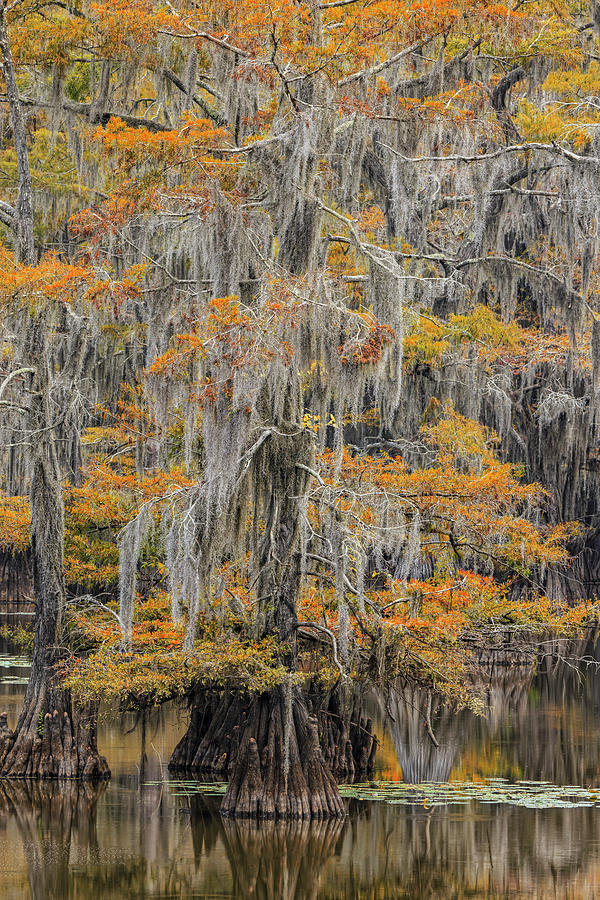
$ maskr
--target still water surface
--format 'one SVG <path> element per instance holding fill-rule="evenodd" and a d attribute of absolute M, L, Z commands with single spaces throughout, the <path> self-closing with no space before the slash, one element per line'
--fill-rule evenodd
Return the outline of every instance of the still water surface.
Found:
<path fill-rule="evenodd" d="M 141 726 L 131 717 L 103 720 L 98 741 L 113 770 L 113 781 L 101 787 L 0 783 L 0 897 L 4 900 L 104 900 L 120 898 L 258 898 L 269 900 L 427 898 L 600 898 L 600 807 L 533 809 L 471 801 L 461 806 L 396 805 L 350 801 L 347 820 L 317 824 L 225 822 L 216 813 L 218 799 L 189 793 L 167 780 L 166 762 L 185 725 L 185 717 L 172 707 L 146 721 L 146 760 L 141 759 Z M 440 748 L 436 748 L 424 729 L 421 714 L 428 699 L 416 693 L 387 705 L 394 717 L 379 754 L 377 778 L 419 781 L 480 779 L 491 776 L 600 787 L 600 675 L 590 668 L 583 677 L 564 664 L 554 674 L 538 675 L 525 671 L 491 677 L 487 718 L 447 714 L 433 702 L 432 723 Z M 0 705 L 14 725 L 24 691 L 23 670 L 0 664 Z M 600 659 L 600 644 L 591 644 L 585 649 Z"/>

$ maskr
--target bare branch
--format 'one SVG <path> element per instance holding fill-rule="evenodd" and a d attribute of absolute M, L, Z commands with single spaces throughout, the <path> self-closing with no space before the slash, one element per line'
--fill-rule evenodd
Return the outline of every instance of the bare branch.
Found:
<path fill-rule="evenodd" d="M 246 58 L 250 58 L 251 54 L 243 49 L 231 44 L 227 41 L 216 37 L 207 32 L 202 31 L 198 32 L 180 33 L 163 29 L 157 29 L 158 33 L 183 39 L 200 39 L 205 40 L 223 48 L 235 54 Z"/>
<path fill-rule="evenodd" d="M 85 602 L 91 605 L 97 606 L 114 617 L 118 623 L 122 632 L 124 633 L 125 626 L 120 616 L 115 611 L 92 595 L 87 594 L 87 595 L 78 596 L 66 602 L 71 605 L 78 603 Z"/>
<path fill-rule="evenodd" d="M 439 156 L 406 157 L 394 148 L 382 142 L 377 143 L 405 162 L 416 163 L 436 162 L 461 163 L 471 163 L 498 158 L 504 155 L 518 152 L 541 151 L 561 155 L 572 161 L 600 165 L 600 158 L 593 156 L 583 156 L 568 150 L 555 142 L 548 144 L 537 142 L 526 142 L 519 144 L 509 145 L 490 152 L 470 155 L 451 154 Z"/>
<path fill-rule="evenodd" d="M 411 45 L 398 53 L 378 64 L 362 70 L 339 80 L 336 86 L 343 87 L 360 80 L 360 79 L 374 75 L 390 67 L 415 51 L 421 49 L 433 40 L 435 36 L 434 35 Z"/>
<path fill-rule="evenodd" d="M 296 468 L 306 471 L 308 473 L 317 480 L 322 487 L 326 488 L 327 486 L 317 471 L 303 464 L 297 463 Z"/>
<path fill-rule="evenodd" d="M 319 4 L 318 8 L 323 10 L 341 7 L 350 5 L 361 1 L 359 0 L 331 0 L 331 2 L 327 2 Z M 366 8 L 369 4 L 368 0 L 364 4 Z"/>
<path fill-rule="evenodd" d="M 266 440 L 272 435 L 273 431 L 272 429 L 266 429 L 258 439 L 240 459 L 239 464 L 240 472 L 237 483 L 240 482 L 247 470 L 254 456 Z"/>
<path fill-rule="evenodd" d="M 191 100 L 201 109 L 203 113 L 211 119 L 218 125 L 224 126 L 228 121 L 215 110 L 211 108 L 207 102 L 201 97 L 194 95 Z M 183 81 L 168 67 L 163 67 L 162 72 L 163 76 L 174 85 L 182 92 L 187 94 L 187 88 Z M 202 89 L 209 90 L 204 84 Z"/>

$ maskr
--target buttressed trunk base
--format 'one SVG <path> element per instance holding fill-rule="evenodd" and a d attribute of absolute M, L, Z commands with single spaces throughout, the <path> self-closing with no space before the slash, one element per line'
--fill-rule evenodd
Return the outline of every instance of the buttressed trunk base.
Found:
<path fill-rule="evenodd" d="M 228 787 L 221 808 L 222 815 L 243 818 L 263 818 L 320 819 L 345 816 L 345 808 L 332 774 L 323 758 L 319 741 L 317 720 L 308 714 L 306 703 L 298 690 L 287 684 L 259 696 L 252 701 L 242 732 Z"/>
<path fill-rule="evenodd" d="M 110 778 L 110 772 L 107 762 L 98 752 L 96 734 L 97 708 L 96 704 L 78 705 L 72 702 L 69 692 L 50 685 L 48 675 L 42 674 L 27 693 L 23 709 L 14 733 L 8 728 L 6 712 L 0 715 L 0 775 L 11 778 L 72 779 L 94 780 Z"/>
<path fill-rule="evenodd" d="M 252 699 L 225 691 L 219 696 L 199 690 L 191 703 L 189 727 L 173 751 L 168 768 L 174 772 L 201 773 L 225 780 L 232 776 L 241 741 L 252 706 Z M 324 696 L 317 691 L 311 692 L 308 699 L 308 708 L 317 719 L 321 752 L 325 763 L 336 781 L 352 781 L 370 776 L 373 770 L 376 751 L 379 743 L 377 736 L 373 731 L 372 720 L 364 716 L 361 700 L 347 695 L 339 688 Z"/>

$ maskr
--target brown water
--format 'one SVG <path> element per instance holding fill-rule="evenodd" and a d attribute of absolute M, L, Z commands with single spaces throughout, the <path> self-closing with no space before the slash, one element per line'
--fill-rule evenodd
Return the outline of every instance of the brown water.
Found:
<path fill-rule="evenodd" d="M 185 717 L 172 707 L 146 720 L 146 761 L 140 759 L 142 729 L 131 716 L 102 722 L 99 742 L 113 769 L 113 781 L 99 788 L 0 782 L 0 898 L 103 900 L 111 898 L 262 898 L 268 900 L 307 900 L 311 898 L 441 898 L 600 898 L 600 808 L 536 809 L 473 802 L 460 806 L 398 806 L 350 801 L 347 820 L 317 824 L 225 822 L 217 814 L 218 799 L 188 793 L 167 782 L 166 762 L 185 725 Z M 492 677 L 487 719 L 450 715 L 433 704 L 432 721 L 440 748 L 436 748 L 424 729 L 421 713 L 428 699 L 417 693 L 387 705 L 394 717 L 380 753 L 378 777 L 400 778 L 400 765 L 411 780 L 477 779 L 492 775 L 600 787 L 600 676 L 591 670 L 581 680 L 570 667 L 561 666 L 555 674 L 535 677 L 526 672 Z M 24 688 L 18 681 L 24 669 L 0 669 L 11 680 L 0 683 L 0 704 L 15 722 Z M 587 648 L 600 658 L 600 646 Z"/>

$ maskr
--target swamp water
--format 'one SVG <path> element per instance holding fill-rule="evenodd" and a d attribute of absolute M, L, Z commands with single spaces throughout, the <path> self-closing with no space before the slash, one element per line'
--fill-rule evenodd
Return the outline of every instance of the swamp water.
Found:
<path fill-rule="evenodd" d="M 600 898 L 600 789 L 600 688 L 600 674 L 591 666 L 583 674 L 564 664 L 551 673 L 534 676 L 523 670 L 491 674 L 487 718 L 451 714 L 417 691 L 386 703 L 393 718 L 379 752 L 373 783 L 344 788 L 350 816 L 345 820 L 320 823 L 259 823 L 224 820 L 217 815 L 219 785 L 206 794 L 192 779 L 170 779 L 165 768 L 171 751 L 185 727 L 185 716 L 172 707 L 147 718 L 143 729 L 133 716 L 102 721 L 98 744 L 112 766 L 112 782 L 99 786 L 0 782 L 0 897 L 4 900 L 105 900 L 115 898 L 259 898 L 271 900 L 410 898 Z M 0 659 L 0 705 L 14 725 L 20 708 L 27 672 L 22 661 L 4 655 Z M 424 714 L 429 709 L 437 747 L 424 726 Z M 584 651 L 600 660 L 600 643 L 590 643 Z M 146 758 L 140 759 L 142 729 L 145 733 Z"/>

